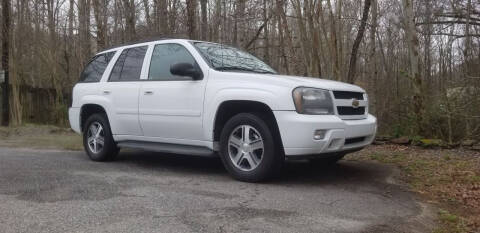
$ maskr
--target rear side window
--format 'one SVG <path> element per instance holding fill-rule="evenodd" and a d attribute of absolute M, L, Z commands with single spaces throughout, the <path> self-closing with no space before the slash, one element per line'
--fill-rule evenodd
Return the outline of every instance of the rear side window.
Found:
<path fill-rule="evenodd" d="M 95 56 L 87 65 L 82 73 L 80 78 L 80 82 L 98 82 L 100 81 L 105 70 L 113 56 L 114 56 L 115 52 L 108 52 L 110 53 L 106 53 Z"/>
<path fill-rule="evenodd" d="M 135 81 L 139 80 L 145 55 L 147 50 L 147 46 L 131 48 L 123 50 L 123 51 L 114 66 L 110 76 L 109 81 Z"/>

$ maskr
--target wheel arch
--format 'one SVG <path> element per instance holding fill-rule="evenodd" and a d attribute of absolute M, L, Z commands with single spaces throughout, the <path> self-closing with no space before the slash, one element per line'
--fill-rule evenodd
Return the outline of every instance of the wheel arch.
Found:
<path fill-rule="evenodd" d="M 226 100 L 219 104 L 215 114 L 213 125 L 213 141 L 218 142 L 220 138 L 221 131 L 222 131 L 227 121 L 237 114 L 242 113 L 252 113 L 258 115 L 263 119 L 272 130 L 276 141 L 280 145 L 283 151 L 283 146 L 279 129 L 278 124 L 273 111 L 270 106 L 265 103 L 259 101 L 247 100 Z"/>
<path fill-rule="evenodd" d="M 85 103 L 87 104 L 83 104 L 80 109 L 80 130 L 83 132 L 84 125 L 86 121 L 88 118 L 89 117 L 94 114 L 101 113 L 105 114 L 107 117 L 107 122 L 109 122 L 108 115 L 106 110 L 102 105 L 94 103 Z"/>

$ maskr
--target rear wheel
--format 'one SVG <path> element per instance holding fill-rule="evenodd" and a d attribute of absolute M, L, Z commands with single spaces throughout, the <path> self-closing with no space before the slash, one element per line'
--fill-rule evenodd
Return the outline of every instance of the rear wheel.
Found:
<path fill-rule="evenodd" d="M 113 160 L 119 152 L 119 149 L 116 145 L 113 139 L 107 117 L 105 114 L 92 114 L 87 120 L 84 126 L 83 133 L 83 140 L 84 148 L 87 154 L 92 160 L 97 161 L 104 161 Z"/>
<path fill-rule="evenodd" d="M 223 164 L 231 175 L 238 180 L 249 182 L 258 182 L 270 178 L 279 171 L 284 161 L 284 157 L 275 143 L 274 131 L 268 126 L 265 120 L 258 116 L 250 113 L 242 113 L 233 117 L 225 124 L 220 137 L 220 154 Z"/>

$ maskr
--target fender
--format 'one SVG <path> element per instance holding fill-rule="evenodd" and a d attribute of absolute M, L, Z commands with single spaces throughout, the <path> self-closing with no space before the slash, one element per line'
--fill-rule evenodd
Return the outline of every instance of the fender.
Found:
<path fill-rule="evenodd" d="M 112 114 L 111 103 L 108 99 L 102 96 L 96 95 L 86 95 L 79 101 L 80 103 L 80 110 L 84 106 L 89 104 L 101 106 L 105 111 L 107 115 L 109 123 L 110 123 L 110 128 L 112 129 L 112 133 L 114 134 L 113 129 L 115 129 L 116 123 L 115 118 L 110 114 Z"/>
<path fill-rule="evenodd" d="M 268 106 L 270 109 L 275 110 L 279 109 L 276 102 L 277 96 L 272 92 L 263 89 L 251 88 L 247 88 L 227 88 L 219 90 L 213 97 L 205 100 L 205 105 L 203 122 L 205 138 L 209 141 L 213 141 L 213 130 L 218 110 L 221 104 L 227 101 L 253 101 L 262 103 Z"/>

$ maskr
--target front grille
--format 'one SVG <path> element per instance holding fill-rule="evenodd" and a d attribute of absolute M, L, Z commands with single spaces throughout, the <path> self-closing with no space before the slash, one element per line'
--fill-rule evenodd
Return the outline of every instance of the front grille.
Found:
<path fill-rule="evenodd" d="M 341 91 L 333 91 L 333 92 L 335 99 L 351 99 L 364 100 L 364 94 L 362 93 L 357 92 Z"/>
<path fill-rule="evenodd" d="M 345 145 L 350 144 L 360 143 L 365 141 L 365 137 L 359 137 L 355 138 L 349 138 L 345 140 Z"/>
<path fill-rule="evenodd" d="M 344 106 L 338 106 L 337 109 L 339 115 L 364 115 L 365 113 L 365 107 L 360 107 L 356 108 Z"/>

